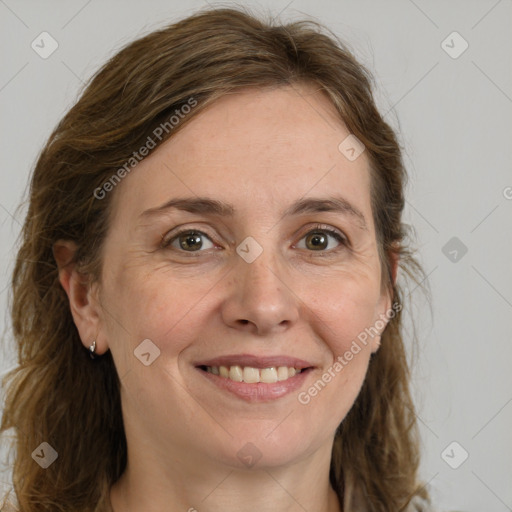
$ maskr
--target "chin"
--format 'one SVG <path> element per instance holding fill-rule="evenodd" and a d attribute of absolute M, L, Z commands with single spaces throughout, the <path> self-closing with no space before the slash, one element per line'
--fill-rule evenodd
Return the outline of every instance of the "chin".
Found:
<path fill-rule="evenodd" d="M 317 438 L 311 438 L 311 431 L 306 425 L 302 426 L 296 423 L 292 426 L 290 420 L 294 413 L 292 413 L 289 419 L 282 420 L 286 415 L 274 422 L 271 428 L 260 428 L 257 422 L 253 422 L 253 428 L 246 428 L 243 435 L 236 435 L 233 429 L 229 430 L 233 437 L 225 440 L 220 447 L 221 453 L 211 455 L 234 469 L 257 470 L 269 469 L 292 465 L 320 447 L 321 441 Z"/>

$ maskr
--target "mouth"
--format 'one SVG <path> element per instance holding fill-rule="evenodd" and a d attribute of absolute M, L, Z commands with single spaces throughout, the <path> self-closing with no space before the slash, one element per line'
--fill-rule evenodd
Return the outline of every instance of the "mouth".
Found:
<path fill-rule="evenodd" d="M 291 378 L 309 369 L 310 368 L 299 368 L 283 366 L 275 367 L 259 368 L 247 366 L 234 365 L 230 366 L 205 366 L 201 365 L 198 368 L 208 373 L 236 382 L 243 382 L 252 384 L 257 383 L 273 383 L 286 381 Z"/>
<path fill-rule="evenodd" d="M 253 402 L 264 402 L 279 398 L 299 388 L 303 383 L 307 376 L 315 367 L 310 362 L 289 357 L 260 357 L 249 355 L 237 355 L 217 358 L 194 365 L 197 370 L 211 383 L 221 390 L 233 394 L 246 401 Z"/>

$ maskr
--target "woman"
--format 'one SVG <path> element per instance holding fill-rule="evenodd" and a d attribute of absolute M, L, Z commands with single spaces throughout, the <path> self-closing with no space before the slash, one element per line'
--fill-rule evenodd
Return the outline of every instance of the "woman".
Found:
<path fill-rule="evenodd" d="M 427 493 L 417 478 L 418 449 L 405 352 L 400 330 L 402 302 L 396 279 L 398 266 L 414 274 L 421 271 L 406 249 L 401 219 L 405 173 L 396 136 L 374 107 L 369 75 L 339 41 L 311 21 L 275 26 L 236 9 L 204 11 L 133 42 L 111 59 L 94 77 L 80 99 L 58 125 L 39 158 L 31 181 L 30 204 L 13 278 L 12 318 L 21 364 L 8 377 L 2 431 L 15 427 L 17 436 L 13 483 L 19 511 L 72 511 L 248 510 L 369 511 L 428 510 Z"/>

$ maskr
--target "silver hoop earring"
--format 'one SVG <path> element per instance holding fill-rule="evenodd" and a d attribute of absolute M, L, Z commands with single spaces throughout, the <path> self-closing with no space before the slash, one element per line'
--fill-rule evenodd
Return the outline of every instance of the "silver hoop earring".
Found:
<path fill-rule="evenodd" d="M 95 359 L 95 352 L 96 346 L 96 342 L 95 339 L 89 347 L 89 354 L 91 358 L 91 359 Z"/>

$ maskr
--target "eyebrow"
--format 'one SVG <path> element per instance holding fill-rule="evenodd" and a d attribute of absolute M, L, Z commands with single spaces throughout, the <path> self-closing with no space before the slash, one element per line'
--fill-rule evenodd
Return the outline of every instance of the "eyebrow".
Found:
<path fill-rule="evenodd" d="M 313 213 L 328 212 L 339 213 L 347 215 L 356 219 L 362 229 L 368 230 L 366 220 L 362 212 L 347 200 L 339 195 L 335 197 L 321 198 L 302 198 L 298 200 L 291 205 L 283 212 L 282 217 L 296 216 Z M 225 217 L 233 216 L 235 212 L 235 207 L 231 204 L 205 197 L 190 197 L 182 198 L 172 199 L 157 207 L 146 210 L 140 214 L 140 217 L 146 218 L 161 214 L 171 209 L 175 209 L 195 214 L 213 215 Z"/>

